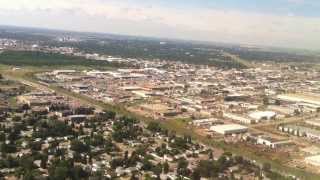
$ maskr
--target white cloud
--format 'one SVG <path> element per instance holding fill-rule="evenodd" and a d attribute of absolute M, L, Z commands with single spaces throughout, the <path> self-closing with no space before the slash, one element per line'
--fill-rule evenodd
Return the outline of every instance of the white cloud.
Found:
<path fill-rule="evenodd" d="M 174 38 L 183 38 L 213 41 L 234 42 L 281 46 L 301 47 L 314 48 L 320 45 L 320 38 L 318 35 L 320 32 L 320 18 L 312 18 L 293 16 L 285 16 L 243 12 L 234 10 L 230 11 L 214 9 L 180 9 L 156 6 L 149 6 L 133 4 L 132 1 L 102 0 L 56 0 L 52 1 L 46 0 L 0 0 L 0 23 L 19 25 L 44 26 L 50 28 L 59 28 L 74 30 L 108 32 L 150 36 L 158 36 Z M 302 0 L 287 0 L 293 2 L 302 2 Z"/>

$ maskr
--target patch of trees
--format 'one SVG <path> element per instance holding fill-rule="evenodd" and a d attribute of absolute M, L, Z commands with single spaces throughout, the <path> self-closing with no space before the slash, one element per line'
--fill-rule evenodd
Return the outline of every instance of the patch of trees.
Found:
<path fill-rule="evenodd" d="M 136 119 L 129 117 L 123 116 L 118 119 L 118 120 L 114 122 L 113 127 L 113 131 L 112 135 L 113 139 L 117 142 L 123 142 L 123 140 L 131 140 L 135 139 L 140 135 L 141 135 L 143 131 L 141 127 L 138 125 L 138 121 Z"/>
<path fill-rule="evenodd" d="M 35 126 L 36 131 L 33 132 L 33 137 L 38 138 L 57 137 L 67 136 L 70 135 L 74 135 L 75 133 L 70 126 L 69 127 L 66 123 L 56 120 L 52 120 L 48 121 L 45 120 L 38 122 Z"/>
<path fill-rule="evenodd" d="M 91 107 L 79 107 L 78 109 L 77 107 L 74 111 L 75 114 L 90 115 L 92 115 L 93 114 L 95 109 Z"/>
<path fill-rule="evenodd" d="M 57 47 L 62 46 L 68 46 L 75 47 L 83 51 L 90 53 L 108 54 L 109 55 L 126 58 L 149 59 L 158 59 L 172 61 L 180 61 L 185 63 L 189 63 L 199 65 L 213 65 L 222 68 L 246 68 L 246 66 L 241 63 L 234 61 L 229 57 L 223 56 L 219 50 L 220 48 L 214 46 L 208 45 L 196 44 L 189 42 L 183 42 L 173 41 L 164 45 L 160 45 L 159 40 L 143 39 L 118 39 L 108 38 L 104 40 L 108 43 L 101 43 L 101 39 L 96 38 L 85 41 L 79 42 L 70 42 L 64 43 L 54 42 L 50 42 L 49 45 Z"/>
<path fill-rule="evenodd" d="M 58 159 L 54 161 L 53 161 L 50 167 L 49 168 L 49 180 L 53 180 L 70 179 L 74 180 L 81 179 L 85 179 L 89 177 L 89 173 L 84 170 L 79 166 L 74 165 L 73 161 L 71 160 L 62 160 Z"/>
<path fill-rule="evenodd" d="M 73 140 L 71 143 L 71 147 L 70 149 L 78 153 L 88 153 L 90 150 L 90 146 L 87 144 L 79 140 Z"/>
<path fill-rule="evenodd" d="M 241 58 L 251 61 L 257 61 L 264 62 L 262 61 L 282 62 L 289 62 L 312 63 L 319 62 L 319 60 L 316 56 L 308 55 L 301 55 L 294 53 L 281 52 L 269 51 L 256 50 L 252 50 L 241 48 L 237 49 L 235 48 L 233 49 L 228 49 L 227 51 L 233 54 L 237 55 Z"/>
<path fill-rule="evenodd" d="M 1 143 L 0 149 L 1 147 L 1 152 L 4 153 L 15 153 L 17 150 L 17 148 L 15 144 L 11 143 L 8 144 L 4 143 L 2 145 Z"/>
<path fill-rule="evenodd" d="M 134 150 L 129 156 L 128 151 L 125 151 L 123 155 L 123 157 L 117 158 L 112 160 L 110 165 L 111 165 L 112 168 L 115 169 L 118 167 L 132 167 L 136 165 L 138 161 L 139 162 L 141 160 L 137 153 Z"/>
<path fill-rule="evenodd" d="M 23 51 L 6 51 L 0 54 L 0 63 L 2 64 L 16 66 L 38 66 L 36 67 L 43 66 L 70 66 L 74 65 L 76 66 L 99 67 L 108 66 L 117 67 L 121 67 L 125 66 L 125 65 L 113 62 L 112 63 L 105 61 L 92 60 L 86 59 L 79 57 L 63 55 L 56 53 L 35 52 Z"/>
<path fill-rule="evenodd" d="M 185 150 L 189 149 L 189 146 L 192 142 L 191 137 L 186 135 L 182 137 L 177 136 L 171 137 L 170 140 L 169 146 L 180 151 L 181 150 Z"/>
<path fill-rule="evenodd" d="M 157 122 L 150 122 L 147 127 L 147 129 L 151 131 L 152 132 L 156 133 L 157 132 L 161 132 L 162 130 L 161 125 Z"/>

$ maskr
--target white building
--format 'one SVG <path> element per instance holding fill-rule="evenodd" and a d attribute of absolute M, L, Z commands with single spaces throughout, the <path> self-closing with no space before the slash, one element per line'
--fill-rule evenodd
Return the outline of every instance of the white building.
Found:
<path fill-rule="evenodd" d="M 210 131 L 212 131 L 216 132 L 220 134 L 227 135 L 235 134 L 244 133 L 248 131 L 248 128 L 245 126 L 244 126 L 237 124 L 225 124 L 227 125 L 222 125 L 212 126 L 210 127 Z"/>
<path fill-rule="evenodd" d="M 305 162 L 308 164 L 310 164 L 316 166 L 320 166 L 320 155 L 315 155 L 317 156 L 310 156 L 305 158 Z"/>
<path fill-rule="evenodd" d="M 257 112 L 253 112 L 249 114 L 249 117 L 257 121 L 264 120 L 270 120 L 275 118 L 276 117 L 276 113 L 272 111 L 255 111 Z"/>
<path fill-rule="evenodd" d="M 54 75 L 63 74 L 69 74 L 74 73 L 77 71 L 75 70 L 54 70 L 53 73 Z"/>
<path fill-rule="evenodd" d="M 205 119 L 193 120 L 192 123 L 194 126 L 199 126 L 197 127 L 203 126 L 207 126 L 212 125 L 217 122 L 218 122 L 218 120 L 214 118 L 208 118 L 210 119 Z"/>
<path fill-rule="evenodd" d="M 254 120 L 244 117 L 234 114 L 230 113 L 223 113 L 223 117 L 229 119 L 240 122 L 240 123 L 247 124 L 251 124 L 255 121 Z"/>
<path fill-rule="evenodd" d="M 257 144 L 259 144 L 267 146 L 271 148 L 277 148 L 291 143 L 291 141 L 287 140 L 280 140 L 276 139 L 266 136 L 261 136 L 257 138 Z"/>

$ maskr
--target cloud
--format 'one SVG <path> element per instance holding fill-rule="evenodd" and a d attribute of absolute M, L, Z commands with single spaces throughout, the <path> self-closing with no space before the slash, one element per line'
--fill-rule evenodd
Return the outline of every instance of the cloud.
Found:
<path fill-rule="evenodd" d="M 297 4 L 301 4 L 305 2 L 305 0 L 287 0 L 287 2 Z"/>
<path fill-rule="evenodd" d="M 125 0 L 121 1 L 117 0 L 57 0 L 53 1 L 45 0 L 0 0 L 0 22 L 16 25 L 24 25 L 73 30 L 106 32 L 119 33 L 135 35 L 154 36 L 174 38 L 215 41 L 246 43 L 279 46 L 304 47 L 313 48 L 320 45 L 319 29 L 320 25 L 320 18 L 312 17 L 305 17 L 244 12 L 243 11 L 201 8 L 190 8 L 180 9 L 173 7 L 168 7 L 139 3 L 135 1 Z M 293 3 L 301 3 L 303 0 L 287 0 Z"/>

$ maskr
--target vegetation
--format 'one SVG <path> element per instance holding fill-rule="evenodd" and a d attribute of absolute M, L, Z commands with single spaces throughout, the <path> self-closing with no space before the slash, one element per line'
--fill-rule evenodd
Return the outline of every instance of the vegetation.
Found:
<path fill-rule="evenodd" d="M 111 63 L 106 61 L 90 60 L 78 57 L 59 54 L 55 53 L 33 52 L 21 51 L 6 51 L 0 54 L 0 64 L 16 66 L 34 66 L 38 67 L 45 66 L 74 66 L 97 67 L 123 67 L 124 65 L 125 64 Z"/>
<path fill-rule="evenodd" d="M 75 133 L 70 126 L 67 125 L 63 122 L 56 120 L 52 120 L 48 121 L 44 120 L 39 122 L 35 125 L 35 128 L 38 130 L 33 132 L 33 137 L 38 138 L 57 137 L 59 137 L 71 135 L 75 135 Z"/>
<path fill-rule="evenodd" d="M 113 131 L 114 129 L 112 136 L 116 142 L 121 142 L 124 140 L 131 140 L 137 138 L 138 135 L 142 134 L 142 129 L 138 126 L 137 125 L 138 121 L 135 119 L 129 117 L 123 116 L 113 124 Z"/>

